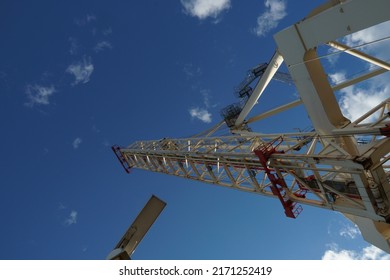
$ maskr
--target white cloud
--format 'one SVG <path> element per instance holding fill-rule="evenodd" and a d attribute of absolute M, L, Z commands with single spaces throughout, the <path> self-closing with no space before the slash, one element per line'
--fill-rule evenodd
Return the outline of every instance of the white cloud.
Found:
<path fill-rule="evenodd" d="M 111 49 L 113 48 L 111 43 L 107 41 L 100 41 L 102 42 L 98 42 L 94 48 L 94 51 L 97 53 L 102 51 L 106 49 Z"/>
<path fill-rule="evenodd" d="M 90 78 L 91 75 L 94 70 L 94 67 L 92 63 L 91 64 L 91 59 L 85 59 L 84 57 L 83 61 L 77 62 L 70 65 L 66 70 L 67 73 L 74 75 L 75 79 L 75 80 L 72 84 L 72 85 L 76 85 L 80 83 L 85 83 L 89 82 Z"/>
<path fill-rule="evenodd" d="M 29 101 L 24 104 L 31 107 L 32 107 L 37 104 L 40 105 L 48 105 L 50 104 L 49 99 L 56 91 L 55 87 L 51 85 L 51 86 L 47 87 L 38 85 L 28 85 L 25 92 Z"/>
<path fill-rule="evenodd" d="M 388 38 L 390 34 L 390 21 L 385 22 L 348 35 L 342 38 L 340 41 L 347 46 L 372 55 L 378 58 L 383 58 L 387 61 L 388 57 L 389 42 Z M 329 62 L 333 65 L 340 59 L 342 52 L 334 48 L 329 48 L 327 58 Z"/>
<path fill-rule="evenodd" d="M 266 0 L 264 4 L 266 8 L 266 11 L 258 17 L 257 22 L 257 26 L 254 30 L 257 36 L 264 36 L 270 31 L 278 26 L 280 20 L 282 20 L 287 14 L 286 9 L 287 5 L 285 0 Z"/>
<path fill-rule="evenodd" d="M 212 121 L 212 115 L 208 110 L 210 107 L 210 91 L 206 89 L 204 89 L 200 91 L 203 97 L 203 102 L 206 108 L 202 108 L 196 107 L 190 109 L 189 112 L 192 118 L 195 118 L 200 120 L 206 123 L 211 123 Z"/>
<path fill-rule="evenodd" d="M 363 248 L 360 252 L 358 251 L 351 250 L 339 249 L 337 245 L 334 244 L 330 246 L 333 247 L 325 252 L 322 257 L 322 260 L 390 260 L 390 255 L 376 247 L 372 245 Z"/>
<path fill-rule="evenodd" d="M 345 37 L 343 40 L 348 46 L 352 47 L 364 44 L 373 42 L 379 39 L 389 37 L 390 21 L 386 22 L 382 23 L 363 30 L 354 33 Z M 372 44 L 371 47 L 376 47 L 379 45 L 377 44 Z"/>
<path fill-rule="evenodd" d="M 350 86 L 346 88 L 340 90 L 342 95 L 339 99 L 339 104 L 343 114 L 352 121 L 357 119 L 374 107 L 390 96 L 390 88 L 387 84 L 388 75 L 382 75 L 372 79 L 371 83 L 367 83 L 363 88 L 363 86 L 359 87 L 355 85 Z M 342 72 L 337 72 L 329 75 L 331 82 L 335 84 L 339 83 L 346 80 L 346 75 Z M 376 118 L 374 115 L 369 118 L 365 121 L 372 121 Z"/>
<path fill-rule="evenodd" d="M 209 90 L 204 89 L 202 90 L 201 91 L 203 97 L 203 101 L 207 109 L 208 108 L 210 107 L 210 97 Z"/>
<path fill-rule="evenodd" d="M 212 119 L 211 120 L 212 115 L 205 109 L 200 108 L 196 107 L 189 110 L 189 112 L 192 118 L 195 118 L 200 120 L 206 123 L 211 123 Z"/>
<path fill-rule="evenodd" d="M 359 88 L 355 88 L 355 89 L 345 93 L 340 99 L 339 102 L 342 111 L 344 115 L 352 121 L 354 121 L 384 100 L 390 96 L 389 86 L 385 88 L 374 88 L 366 90 Z M 373 117 L 366 120 L 368 121 L 372 121 Z"/>
<path fill-rule="evenodd" d="M 76 138 L 73 142 L 72 144 L 74 149 L 78 149 L 81 143 L 82 143 L 82 139 L 80 138 Z"/>
<path fill-rule="evenodd" d="M 339 231 L 340 236 L 348 238 L 354 239 L 360 235 L 360 232 L 357 226 L 355 225 L 348 225 L 344 227 Z"/>
<path fill-rule="evenodd" d="M 193 79 L 193 78 L 201 76 L 202 74 L 201 68 L 199 66 L 195 66 L 191 63 L 186 63 L 183 68 L 183 72 L 185 73 L 187 79 Z"/>
<path fill-rule="evenodd" d="M 390 87 L 388 84 L 389 74 L 387 73 L 378 76 L 367 81 L 340 90 L 339 105 L 344 115 L 348 118 L 353 121 L 355 120 L 377 105 L 385 99 L 390 97 Z M 385 40 L 377 43 L 369 44 L 371 43 L 389 36 L 390 25 L 390 21 L 368 28 L 344 37 L 340 40 L 349 47 L 364 46 L 358 49 L 379 59 L 383 58 L 388 59 L 387 55 L 389 46 L 389 40 Z M 331 82 L 336 84 L 346 80 L 346 75 L 344 72 L 340 72 L 329 75 Z M 350 72 L 356 71 L 353 73 L 354 75 L 359 68 L 365 68 L 365 71 L 376 69 L 374 65 L 364 62 L 363 63 L 364 66 L 355 66 Z M 342 55 L 338 55 L 332 59 L 332 64 L 335 64 Z M 372 122 L 376 118 L 375 114 L 365 121 Z M 355 76 L 349 75 L 348 78 L 349 79 Z"/>
<path fill-rule="evenodd" d="M 228 10 L 231 6 L 231 1 L 229 0 L 181 0 L 181 2 L 184 8 L 186 13 L 190 14 L 192 16 L 197 17 L 202 20 L 208 17 L 210 17 L 217 18 L 223 10 Z"/>
<path fill-rule="evenodd" d="M 210 91 L 211 90 L 205 89 L 200 90 L 200 91 L 203 97 L 203 102 L 207 109 L 212 108 L 214 108 L 218 106 L 219 105 L 211 102 L 212 98 L 212 94 L 211 96 Z"/>
<path fill-rule="evenodd" d="M 337 73 L 332 73 L 328 75 L 332 84 L 337 84 L 346 80 L 346 76 L 345 72 L 335 72 Z"/>
<path fill-rule="evenodd" d="M 78 212 L 74 210 L 73 209 L 69 215 L 69 216 L 65 221 L 65 225 L 69 226 L 73 224 L 77 223 Z"/>

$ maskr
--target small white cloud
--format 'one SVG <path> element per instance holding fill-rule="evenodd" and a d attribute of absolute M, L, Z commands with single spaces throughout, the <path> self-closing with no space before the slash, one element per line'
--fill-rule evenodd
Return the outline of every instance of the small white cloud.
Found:
<path fill-rule="evenodd" d="M 186 63 L 183 68 L 183 72 L 184 72 L 188 80 L 189 79 L 190 79 L 201 76 L 202 74 L 201 68 L 199 67 L 194 66 L 192 63 Z"/>
<path fill-rule="evenodd" d="M 381 89 L 374 91 L 366 91 L 362 89 L 357 89 L 348 93 L 341 97 L 339 102 L 343 113 L 346 117 L 353 121 L 357 119 L 363 115 L 363 113 L 367 112 L 374 107 L 384 100 L 389 97 L 390 92 L 388 88 Z M 366 120 L 368 121 L 372 121 L 374 117 L 372 117 Z"/>
<path fill-rule="evenodd" d="M 181 0 L 181 4 L 184 6 L 185 12 L 192 16 L 199 18 L 201 20 L 210 17 L 217 18 L 223 10 L 228 10 L 231 6 L 231 0 Z"/>
<path fill-rule="evenodd" d="M 48 105 L 50 104 L 49 99 L 56 91 L 55 87 L 51 85 L 51 86 L 47 87 L 38 85 L 28 85 L 25 92 L 27 96 L 28 100 L 24 105 L 32 107 L 37 104 L 40 105 Z"/>
<path fill-rule="evenodd" d="M 72 84 L 72 85 L 76 85 L 80 83 L 85 83 L 89 82 L 90 78 L 91 75 L 94 70 L 94 67 L 92 63 L 91 64 L 91 59 L 85 59 L 84 57 L 83 61 L 77 62 L 70 65 L 69 66 L 66 70 L 67 73 L 74 75 L 75 79 L 75 80 Z"/>
<path fill-rule="evenodd" d="M 210 94 L 209 90 L 204 89 L 202 90 L 201 91 L 203 97 L 203 101 L 207 109 L 208 108 L 210 107 Z"/>
<path fill-rule="evenodd" d="M 333 73 L 329 74 L 329 77 L 332 84 L 337 84 L 342 82 L 346 80 L 346 74 L 343 72 L 335 72 L 337 73 Z"/>
<path fill-rule="evenodd" d="M 81 143 L 82 143 L 82 139 L 80 138 L 76 138 L 73 142 L 72 144 L 74 149 L 78 149 Z"/>
<path fill-rule="evenodd" d="M 200 108 L 196 107 L 189 110 L 189 112 L 192 118 L 195 118 L 200 120 L 203 122 L 207 123 L 211 123 L 212 119 L 211 120 L 212 115 L 205 109 Z"/>
<path fill-rule="evenodd" d="M 264 4 L 266 8 L 266 11 L 258 17 L 257 22 L 257 26 L 254 30 L 257 36 L 264 36 L 270 31 L 278 26 L 280 20 L 282 20 L 287 14 L 286 9 L 287 5 L 285 0 L 266 0 Z"/>
<path fill-rule="evenodd" d="M 354 239 L 361 234 L 357 226 L 355 225 L 348 225 L 344 227 L 339 231 L 340 236 L 347 238 Z"/>
<path fill-rule="evenodd" d="M 390 88 L 387 84 L 387 80 L 388 76 L 381 75 L 377 77 L 373 82 L 361 87 L 354 85 L 340 90 L 341 96 L 339 99 L 339 104 L 342 111 L 343 115 L 352 121 L 357 119 L 384 100 L 390 97 Z M 346 75 L 342 72 L 331 74 L 329 76 L 332 83 L 336 84 L 342 82 L 346 80 Z M 374 115 L 369 118 L 365 121 L 372 121 L 377 117 Z"/>
<path fill-rule="evenodd" d="M 329 63 L 333 66 L 335 66 L 338 61 L 340 57 L 340 51 L 334 48 L 328 48 L 326 58 Z"/>
<path fill-rule="evenodd" d="M 73 209 L 69 215 L 69 216 L 65 221 L 65 225 L 69 226 L 73 224 L 77 223 L 78 212 L 74 210 Z"/>
<path fill-rule="evenodd" d="M 329 250 L 325 251 L 322 257 L 322 260 L 390 260 L 390 255 L 376 247 L 372 245 L 368 246 L 364 248 L 359 252 L 359 251 L 340 249 L 337 245 L 333 244 Z"/>
<path fill-rule="evenodd" d="M 94 46 L 94 51 L 97 53 L 102 51 L 106 49 L 111 49 L 113 48 L 111 43 L 107 41 L 102 41 L 98 43 L 97 43 L 95 47 Z"/>

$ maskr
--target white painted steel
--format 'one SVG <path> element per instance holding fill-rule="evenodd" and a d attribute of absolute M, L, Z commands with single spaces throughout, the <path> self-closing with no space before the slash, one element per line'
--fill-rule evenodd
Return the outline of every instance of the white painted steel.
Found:
<path fill-rule="evenodd" d="M 235 126 L 239 127 L 244 121 L 247 116 L 257 102 L 260 97 L 269 83 L 270 82 L 280 66 L 283 62 L 283 57 L 276 51 L 267 68 L 254 89 L 250 97 L 242 110 L 235 123 Z"/>
<path fill-rule="evenodd" d="M 328 45 L 334 48 L 349 54 L 358 58 L 378 66 L 384 69 L 389 70 L 390 70 L 390 64 L 384 61 L 367 54 L 361 51 L 352 48 L 343 44 L 333 41 L 332 42 L 328 42 Z"/>
<path fill-rule="evenodd" d="M 356 123 L 351 124 L 342 114 L 326 75 L 317 56 L 316 51 L 317 46 L 331 42 L 337 39 L 369 27 L 389 20 L 390 0 L 376 0 L 372 1 L 360 0 L 341 1 L 337 6 L 334 1 L 327 9 L 317 11 L 310 17 L 276 34 L 275 38 L 278 48 L 284 59 L 315 129 L 321 135 L 336 135 L 343 132 L 344 127 L 347 133 L 368 131 L 371 127 L 367 125 L 357 128 Z M 345 209 L 337 209 L 344 213 L 351 213 L 350 217 L 360 228 L 366 240 L 390 253 L 390 223 L 379 223 L 373 219 L 349 212 Z M 386 209 L 387 222 L 389 222 L 389 212 L 388 208 L 390 189 L 385 170 L 382 168 L 370 170 L 370 174 L 352 175 L 360 193 L 370 192 L 368 185 L 372 179 L 380 182 L 381 192 L 387 204 Z M 330 43 L 335 47 L 362 59 L 383 67 L 388 70 L 388 64 L 357 51 L 348 49 L 337 43 Z M 345 137 L 341 139 L 334 139 L 349 153 L 357 156 L 365 150 L 358 147 L 353 139 Z M 376 160 L 372 154 L 369 159 L 377 162 L 379 157 L 383 157 L 390 152 L 387 139 L 381 144 L 381 148 L 375 146 L 376 141 L 374 137 L 372 146 L 377 148 Z M 378 203 L 372 200 L 373 194 L 361 198 L 366 208 L 369 213 L 384 212 L 374 205 Z M 337 88 L 354 84 L 350 81 Z M 352 82 L 358 82 L 367 77 L 356 79 Z"/>

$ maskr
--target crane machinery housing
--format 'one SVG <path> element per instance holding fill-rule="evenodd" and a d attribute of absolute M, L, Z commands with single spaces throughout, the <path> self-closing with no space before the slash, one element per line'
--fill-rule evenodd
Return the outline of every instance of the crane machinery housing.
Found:
<path fill-rule="evenodd" d="M 204 133 L 193 137 L 176 139 L 166 138 L 156 140 L 135 142 L 125 147 L 113 146 L 113 150 L 126 171 L 137 168 L 168 174 L 279 199 L 287 217 L 296 218 L 302 211 L 302 204 L 340 212 L 356 224 L 367 241 L 390 254 L 390 186 L 389 182 L 390 134 L 389 110 L 390 99 L 385 99 L 379 104 L 353 121 L 346 118 L 341 111 L 335 92 L 377 76 L 390 70 L 390 63 L 366 53 L 354 46 L 346 46 L 341 39 L 346 36 L 389 20 L 390 1 L 386 0 L 332 0 L 313 10 L 306 18 L 274 35 L 277 48 L 269 63 L 260 64 L 253 69 L 235 91 L 241 102 L 225 108 L 221 113 L 224 120 Z M 330 83 L 317 50 L 322 46 L 327 46 L 366 62 L 373 66 L 369 72 L 336 84 Z M 253 132 L 247 125 L 282 112 L 302 103 L 314 128 L 308 132 L 292 132 L 269 134 Z M 273 77 L 295 85 L 300 97 L 294 101 L 247 119 L 249 114 Z M 216 132 L 225 122 L 232 134 L 220 137 Z M 277 70 L 284 61 L 290 74 L 281 73 Z"/>

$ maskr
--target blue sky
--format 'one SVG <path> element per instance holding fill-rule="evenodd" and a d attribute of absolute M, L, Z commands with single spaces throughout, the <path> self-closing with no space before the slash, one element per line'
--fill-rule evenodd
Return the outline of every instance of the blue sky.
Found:
<path fill-rule="evenodd" d="M 307 206 L 297 220 L 287 219 L 277 200 L 164 175 L 137 170 L 125 174 L 110 148 L 112 144 L 126 145 L 138 140 L 157 139 L 165 137 L 188 137 L 220 121 L 219 110 L 236 101 L 233 90 L 240 82 L 248 69 L 271 58 L 276 47 L 271 34 L 300 20 L 323 1 L 252 0 L 242 1 L 233 0 L 107 1 L 48 1 L 5 0 L 0 3 L 0 33 L 2 37 L 0 60 L 1 125 L 3 132 L 1 150 L 0 211 L 3 224 L 0 242 L 0 259 L 104 259 L 153 193 L 168 203 L 167 207 L 134 253 L 133 259 L 285 259 L 390 258 L 364 241 L 355 226 L 340 214 Z M 259 111 L 296 99 L 295 87 L 274 83 L 271 88 L 278 95 L 276 99 L 270 91 L 258 107 Z M 304 111 L 285 122 L 265 123 L 259 129 L 275 132 L 306 128 L 310 125 Z M 352 119 L 351 102 L 366 100 L 355 92 L 345 92 L 339 102 Z M 333 79 L 342 78 L 343 72 L 334 71 Z M 363 39 L 357 36 L 348 38 L 356 43 Z M 335 61 L 328 61 L 329 65 L 335 67 Z M 388 96 L 386 89 L 382 96 Z"/>

